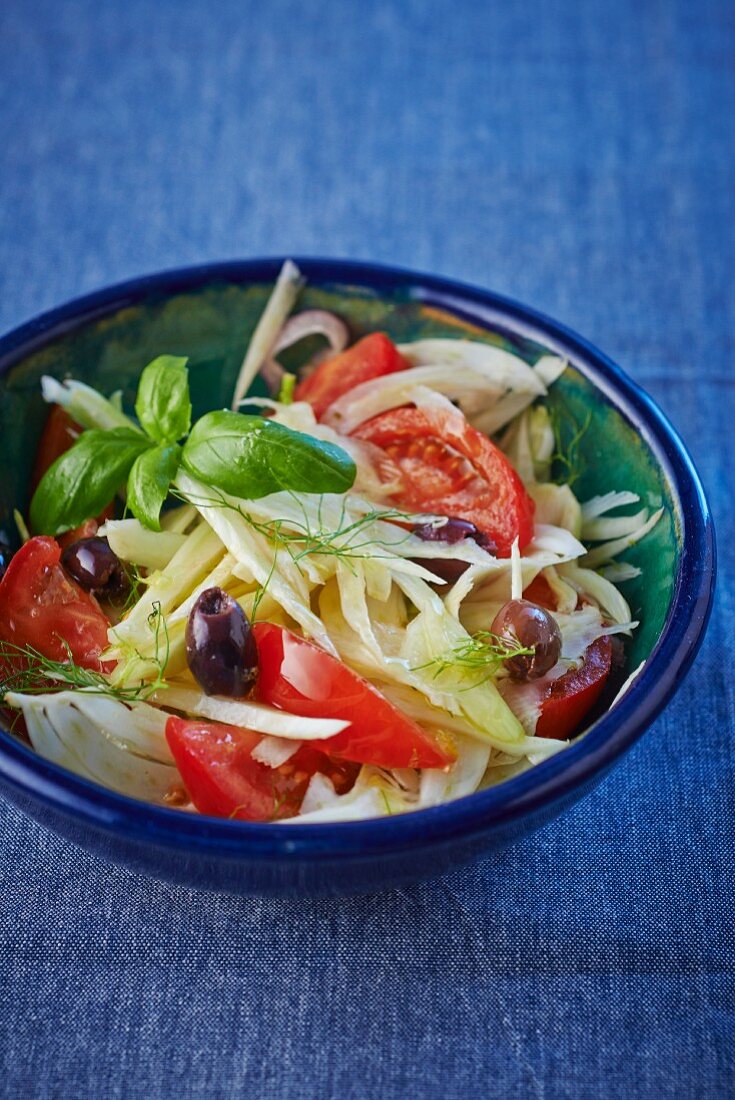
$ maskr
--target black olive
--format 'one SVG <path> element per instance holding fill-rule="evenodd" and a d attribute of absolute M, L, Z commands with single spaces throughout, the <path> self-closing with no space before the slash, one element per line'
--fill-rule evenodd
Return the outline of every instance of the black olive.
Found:
<path fill-rule="evenodd" d="M 431 542 L 437 541 L 451 545 L 472 537 L 479 533 L 475 525 L 467 520 L 450 518 L 443 524 L 439 526 L 431 523 L 422 524 L 414 527 L 413 533 L 422 540 Z"/>
<path fill-rule="evenodd" d="M 497 614 L 490 631 L 511 644 L 533 649 L 533 654 L 516 656 L 506 660 L 505 666 L 513 680 L 533 680 L 542 676 L 557 664 L 561 654 L 562 640 L 558 624 L 549 611 L 527 600 L 515 599 L 505 604 Z"/>
<path fill-rule="evenodd" d="M 611 666 L 614 672 L 620 672 L 624 669 L 626 661 L 625 647 L 622 639 L 618 636 L 609 636 L 611 647 Z"/>
<path fill-rule="evenodd" d="M 497 548 L 493 540 L 469 521 L 451 518 L 441 526 L 436 526 L 430 523 L 419 525 L 413 528 L 413 534 L 425 541 L 455 545 L 469 537 L 490 554 L 495 555 Z M 469 563 L 452 558 L 413 559 L 449 584 L 455 583 L 469 567 Z"/>
<path fill-rule="evenodd" d="M 188 666 L 206 694 L 242 698 L 250 692 L 257 678 L 258 656 L 255 640 L 247 617 L 238 603 L 220 588 L 214 587 L 201 593 L 190 613 L 186 630 L 186 647 Z"/>
<path fill-rule="evenodd" d="M 80 539 L 66 548 L 61 555 L 61 564 L 66 571 L 81 587 L 102 599 L 115 600 L 125 595 L 129 587 L 129 578 L 120 560 L 111 548 L 106 538 L 98 536 Z"/>

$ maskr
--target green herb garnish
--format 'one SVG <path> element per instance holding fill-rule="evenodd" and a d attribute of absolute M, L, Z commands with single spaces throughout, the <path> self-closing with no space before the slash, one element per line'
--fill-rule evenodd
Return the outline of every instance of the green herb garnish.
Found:
<path fill-rule="evenodd" d="M 284 372 L 281 383 L 277 399 L 279 403 L 286 405 L 292 404 L 294 399 L 294 395 L 297 379 L 296 375 L 289 372 Z"/>
<path fill-rule="evenodd" d="M 31 501 L 30 516 L 33 528 L 40 533 L 57 535 L 100 513 L 127 483 L 127 506 L 146 528 L 160 530 L 160 513 L 180 465 L 211 487 L 251 500 L 281 489 L 316 494 L 345 492 L 353 485 L 356 473 L 354 462 L 341 448 L 292 430 L 266 418 L 227 411 L 209 412 L 191 427 L 191 404 L 185 358 L 161 355 L 142 371 L 135 407 L 142 429 L 129 419 L 125 426 L 89 430 L 46 471 Z M 106 406 L 110 403 L 94 394 Z"/>
<path fill-rule="evenodd" d="M 263 417 L 222 410 L 206 414 L 195 425 L 183 449 L 182 464 L 187 471 L 208 485 L 235 496 L 253 500 L 281 490 L 319 494 L 347 492 L 355 481 L 355 464 L 342 448 L 320 441 Z"/>
<path fill-rule="evenodd" d="M 127 487 L 127 506 L 146 528 L 161 531 L 160 514 L 163 504 L 169 493 L 171 484 L 177 473 L 181 459 L 181 449 L 176 443 L 150 448 L 137 457 L 129 473 Z"/>
<path fill-rule="evenodd" d="M 556 485 L 565 485 L 571 489 L 584 471 L 584 462 L 579 453 L 580 443 L 591 425 L 592 411 L 588 411 L 582 424 L 567 410 L 552 405 L 549 411 L 549 418 L 555 441 L 555 449 L 550 460 L 560 473 L 553 479 Z"/>
<path fill-rule="evenodd" d="M 83 433 L 72 447 L 55 461 L 45 473 L 33 496 L 30 507 L 31 526 L 36 532 L 55 535 L 78 526 L 92 516 L 98 515 L 110 502 L 118 488 L 124 484 L 136 459 L 149 448 L 150 443 L 143 434 L 123 427 L 106 430 L 90 430 Z"/>
<path fill-rule="evenodd" d="M 135 406 L 136 413 L 141 425 L 150 438 L 161 444 L 175 443 L 190 431 L 192 410 L 188 383 L 187 358 L 164 355 L 154 360 L 144 368 L 140 378 Z"/>
<path fill-rule="evenodd" d="M 0 703 L 8 693 L 33 695 L 65 690 L 69 687 L 127 702 L 142 702 L 165 686 L 164 676 L 170 650 L 168 630 L 161 608 L 160 602 L 156 601 L 148 618 L 150 628 L 154 636 L 155 652 L 153 657 L 142 657 L 136 650 L 131 657 L 156 666 L 157 672 L 153 679 L 133 686 L 115 685 L 101 672 L 78 665 L 75 661 L 70 646 L 64 639 L 59 639 L 67 655 L 64 661 L 49 658 L 32 646 L 20 646 L 0 640 L 0 667 L 13 669 L 0 679 Z"/>
<path fill-rule="evenodd" d="M 482 678 L 490 677 L 496 674 L 506 660 L 521 656 L 534 656 L 534 647 L 525 647 L 487 631 L 478 631 L 449 651 L 417 667 L 413 671 L 432 669 L 434 680 L 446 672 L 457 671 L 482 673 Z"/>
<path fill-rule="evenodd" d="M 365 530 L 377 521 L 411 524 L 425 519 L 424 514 L 416 515 L 397 509 L 374 509 L 348 522 L 346 504 L 342 505 L 336 529 L 328 527 L 321 522 L 321 501 L 317 514 L 317 523 L 313 524 L 304 510 L 304 522 L 290 519 L 258 520 L 240 505 L 222 495 L 199 497 L 188 492 L 184 495 L 175 493 L 183 500 L 198 506 L 216 507 L 236 512 L 257 532 L 274 544 L 275 548 L 285 550 L 296 564 L 307 555 L 317 554 L 337 557 L 341 560 L 366 559 L 376 556 L 370 551 L 376 548 L 390 551 L 410 537 L 410 531 L 403 532 L 402 537 L 394 541 L 365 536 Z"/>

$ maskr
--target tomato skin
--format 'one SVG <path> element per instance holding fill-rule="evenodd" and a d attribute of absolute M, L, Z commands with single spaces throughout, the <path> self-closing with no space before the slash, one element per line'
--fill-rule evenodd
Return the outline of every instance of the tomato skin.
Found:
<path fill-rule="evenodd" d="M 311 643 L 274 624 L 262 622 L 253 626 L 259 655 L 258 695 L 264 702 L 299 716 L 345 719 L 352 725 L 329 739 L 309 743 L 335 757 L 388 768 L 442 768 L 454 762 L 455 755 L 395 707 L 370 684 L 340 661 Z"/>
<path fill-rule="evenodd" d="M 535 732 L 537 736 L 566 739 L 572 735 L 598 700 L 607 681 L 612 667 L 613 641 L 610 637 L 605 636 L 596 640 L 587 650 L 581 668 L 569 672 L 552 683 L 548 696 L 542 705 L 541 712 Z M 545 577 L 540 573 L 524 591 L 524 598 L 552 610 L 556 608 L 556 596 Z M 581 598 L 577 606 L 584 606 Z"/>
<path fill-rule="evenodd" d="M 557 604 L 557 600 L 554 591 L 546 578 L 540 572 L 529 585 L 523 590 L 523 598 L 549 610 L 556 610 Z"/>
<path fill-rule="evenodd" d="M 400 472 L 402 487 L 395 499 L 403 507 L 416 511 L 430 511 L 470 521 L 496 543 L 499 557 L 509 557 L 513 540 L 518 537 L 521 550 L 533 537 L 534 504 L 526 492 L 521 479 L 505 456 L 486 436 L 469 425 L 459 413 L 456 417 L 447 414 L 440 418 L 415 407 L 402 407 L 381 414 L 362 424 L 351 434 L 355 437 L 381 447 Z"/>
<path fill-rule="evenodd" d="M 83 429 L 67 413 L 60 405 L 52 405 L 47 418 L 36 453 L 31 480 L 31 491 L 34 491 L 47 469 L 76 442 Z"/>
<path fill-rule="evenodd" d="M 74 445 L 84 429 L 75 422 L 61 406 L 52 404 L 36 453 L 30 486 L 32 494 L 47 470 L 57 459 Z M 114 517 L 115 511 L 113 502 L 98 517 L 89 519 L 79 526 L 58 536 L 58 542 L 62 549 L 83 538 L 91 537 L 96 534 L 101 523 Z"/>
<path fill-rule="evenodd" d="M 81 540 L 93 537 L 97 534 L 99 528 L 106 520 L 114 517 L 114 505 L 109 505 L 97 518 L 85 520 L 79 527 L 64 532 L 57 536 L 57 540 L 60 547 L 63 550 Z"/>
<path fill-rule="evenodd" d="M 165 732 L 167 741 L 192 802 L 200 813 L 240 820 L 265 822 L 292 816 L 298 812 L 311 777 L 319 770 L 331 779 L 338 793 L 344 793 L 352 786 L 360 768 L 356 765 L 334 763 L 324 754 L 305 744 L 281 766 L 272 768 L 252 758 L 252 751 L 262 739 L 262 735 L 234 726 L 196 719 L 183 719 L 171 716 L 167 722 Z"/>
<path fill-rule="evenodd" d="M 571 736 L 598 700 L 609 676 L 612 660 L 612 647 L 610 637 L 604 636 L 599 638 L 587 649 L 582 666 L 565 674 L 551 684 L 549 695 L 543 703 L 535 732 L 537 736 L 564 740 Z"/>
<path fill-rule="evenodd" d="M 38 535 L 24 544 L 12 559 L 0 584 L 0 640 L 22 647 L 30 645 L 45 656 L 58 661 L 67 661 L 68 655 L 62 639 L 69 645 L 74 661 L 84 667 L 100 669 L 100 655 L 108 646 L 107 634 L 109 623 L 96 601 L 65 574 L 60 564 L 61 548 L 53 538 Z"/>
<path fill-rule="evenodd" d="M 383 333 L 378 332 L 368 335 L 343 352 L 321 363 L 312 374 L 297 385 L 294 394 L 294 400 L 310 402 L 317 419 L 321 419 L 327 409 L 338 397 L 364 382 L 405 369 L 409 366 L 390 339 Z"/>

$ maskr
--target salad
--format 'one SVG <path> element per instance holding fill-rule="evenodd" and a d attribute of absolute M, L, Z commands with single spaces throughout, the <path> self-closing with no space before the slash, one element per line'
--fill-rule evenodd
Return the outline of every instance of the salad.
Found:
<path fill-rule="evenodd" d="M 382 331 L 352 339 L 344 321 L 326 310 L 293 311 L 304 282 L 293 262 L 285 263 L 248 345 L 229 409 L 215 409 L 192 421 L 187 359 L 163 353 L 140 374 L 134 414 L 77 379 L 41 379 L 49 416 L 36 458 L 28 516 L 15 515 L 23 544 L 7 563 L 0 585 L 0 704 L 12 731 L 47 759 L 128 796 L 190 812 L 255 822 L 314 823 L 383 816 L 434 806 L 498 783 L 562 750 L 624 691 L 624 640 L 638 625 L 617 585 L 640 571 L 616 557 L 647 534 L 662 515 L 619 487 L 580 503 L 573 490 L 580 427 L 565 452 L 545 397 L 567 363 L 545 354 L 534 365 L 498 346 L 468 339 L 433 338 L 397 345 Z M 317 335 L 323 348 L 293 375 L 278 361 L 283 352 Z M 250 395 L 258 375 L 271 396 Z"/>

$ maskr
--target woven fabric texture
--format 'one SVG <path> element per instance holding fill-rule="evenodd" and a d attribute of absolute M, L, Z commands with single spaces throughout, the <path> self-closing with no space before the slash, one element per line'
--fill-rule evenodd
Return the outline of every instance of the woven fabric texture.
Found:
<path fill-rule="evenodd" d="M 336 901 L 244 901 L 165 885 L 92 858 L 0 803 L 0 1095 L 19 1097 L 217 1097 L 465 1100 L 468 1096 L 717 1098 L 728 1096 L 735 1074 L 732 894 L 735 595 L 733 436 L 735 25 L 729 0 L 537 0 L 492 4 L 478 0 L 274 1 L 6 0 L 0 7 L 0 317 L 3 331 L 76 294 L 143 272 L 216 258 L 291 253 L 374 259 L 474 281 L 531 304 L 575 328 L 611 355 L 657 399 L 691 446 L 717 517 L 721 568 L 718 601 L 704 648 L 674 703 L 606 782 L 579 806 L 525 842 L 441 879 L 383 895 Z"/>

